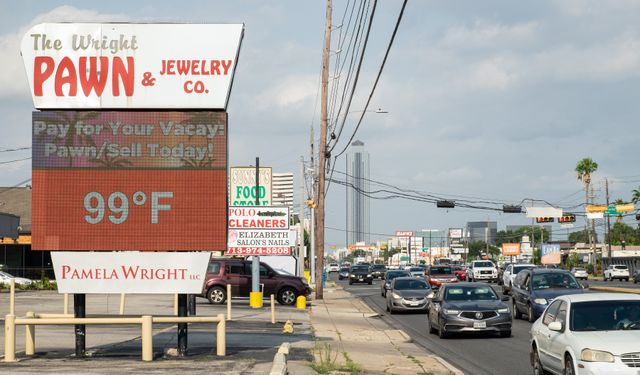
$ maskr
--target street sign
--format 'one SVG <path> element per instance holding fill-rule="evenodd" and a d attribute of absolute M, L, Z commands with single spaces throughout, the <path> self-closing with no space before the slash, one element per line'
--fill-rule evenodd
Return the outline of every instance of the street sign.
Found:
<path fill-rule="evenodd" d="M 410 257 L 408 256 L 401 256 L 400 259 L 402 261 L 409 261 L 410 259 Z"/>
<path fill-rule="evenodd" d="M 550 207 L 525 207 L 526 212 L 526 216 L 530 218 L 545 217 L 561 217 L 563 214 L 563 210 L 558 208 Z"/>

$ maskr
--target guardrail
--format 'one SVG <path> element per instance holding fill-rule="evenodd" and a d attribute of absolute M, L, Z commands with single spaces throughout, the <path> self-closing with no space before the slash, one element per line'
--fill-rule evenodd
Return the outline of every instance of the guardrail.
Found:
<path fill-rule="evenodd" d="M 35 325 L 106 325 L 141 324 L 142 361 L 153 361 L 153 323 L 217 323 L 216 334 L 216 355 L 221 356 L 226 356 L 226 321 L 223 313 L 216 316 L 203 316 L 181 317 L 172 316 L 156 317 L 146 315 L 139 317 L 97 317 L 75 318 L 70 314 L 37 314 L 29 311 L 25 317 L 17 317 L 13 314 L 5 315 L 5 351 L 4 362 L 16 362 L 16 325 L 25 325 L 25 355 L 31 355 L 35 354 L 35 340 L 36 334 Z"/>

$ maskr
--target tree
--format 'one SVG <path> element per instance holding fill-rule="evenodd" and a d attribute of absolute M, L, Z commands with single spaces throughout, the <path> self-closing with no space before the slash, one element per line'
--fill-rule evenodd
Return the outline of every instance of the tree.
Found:
<path fill-rule="evenodd" d="M 471 241 L 468 245 L 468 251 L 469 249 L 468 258 L 470 260 L 472 260 L 480 258 L 482 254 L 487 252 L 487 246 L 486 242 L 482 241 Z M 488 248 L 489 252 L 487 255 L 492 258 L 493 258 L 500 254 L 501 252 L 500 248 L 490 245 Z"/>
<path fill-rule="evenodd" d="M 540 236 L 542 235 L 543 242 L 547 242 L 549 240 L 550 234 L 546 228 L 537 226 L 532 227 L 530 226 L 524 226 L 514 231 L 498 231 L 496 238 L 496 246 L 501 247 L 503 243 L 512 243 L 521 242 L 523 236 L 527 235 L 532 241 L 536 242 L 540 242 Z"/>
<path fill-rule="evenodd" d="M 632 190 L 632 203 L 636 204 L 640 203 L 640 187 L 637 189 Z"/>
<path fill-rule="evenodd" d="M 588 205 L 589 203 L 589 188 L 591 180 L 591 174 L 598 169 L 598 164 L 589 157 L 584 158 L 578 162 L 575 168 L 577 175 L 578 180 L 583 182 L 585 187 L 585 204 Z M 587 229 L 588 236 L 590 245 L 595 243 L 590 232 L 589 227 L 588 219 L 586 219 Z"/>
<path fill-rule="evenodd" d="M 573 232 L 568 235 L 568 240 L 569 242 L 580 243 L 587 243 L 588 241 L 588 233 L 586 230 L 583 230 L 579 231 Z"/>
<path fill-rule="evenodd" d="M 610 234 L 606 236 L 605 240 L 608 241 L 610 235 L 612 245 L 623 245 L 623 241 L 625 245 L 640 245 L 640 231 L 634 228 L 623 223 L 615 223 L 611 229 Z"/>

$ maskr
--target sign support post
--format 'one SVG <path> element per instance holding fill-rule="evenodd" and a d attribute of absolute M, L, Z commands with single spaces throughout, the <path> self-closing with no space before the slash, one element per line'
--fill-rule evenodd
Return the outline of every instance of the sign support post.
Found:
<path fill-rule="evenodd" d="M 84 358 L 86 351 L 86 326 L 82 324 L 78 324 L 74 326 L 75 332 L 75 354 L 76 358 Z M 86 318 L 86 294 L 74 294 L 74 318 Z"/>
<path fill-rule="evenodd" d="M 262 308 L 262 294 L 260 290 L 260 261 L 259 256 L 255 255 L 252 259 L 252 286 L 250 298 L 250 306 L 254 308 Z M 259 177 L 259 157 L 256 157 L 256 167 L 255 171 L 256 175 L 256 181 L 255 190 L 256 198 L 255 205 L 260 207 L 259 195 L 259 184 L 260 186 Z"/>
<path fill-rule="evenodd" d="M 188 323 L 178 323 L 178 356 L 186 356 L 188 349 Z M 178 317 L 187 317 L 188 308 L 187 307 L 187 294 L 182 293 L 178 295 Z"/>

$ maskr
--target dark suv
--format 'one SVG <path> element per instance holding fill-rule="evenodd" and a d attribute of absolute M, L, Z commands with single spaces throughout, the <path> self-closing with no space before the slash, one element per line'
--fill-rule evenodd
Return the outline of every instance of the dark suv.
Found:
<path fill-rule="evenodd" d="M 231 297 L 248 297 L 252 287 L 251 272 L 251 261 L 229 258 L 210 259 L 207 271 L 206 279 L 201 296 L 206 298 L 213 304 L 223 304 L 227 298 L 227 284 L 231 285 Z M 311 295 L 311 289 L 307 282 L 304 278 L 273 270 L 270 266 L 264 263 L 260 263 L 260 282 L 263 286 L 263 296 L 275 295 L 279 303 L 285 305 L 292 305 L 296 302 L 296 298 L 301 295 L 306 296 Z"/>

